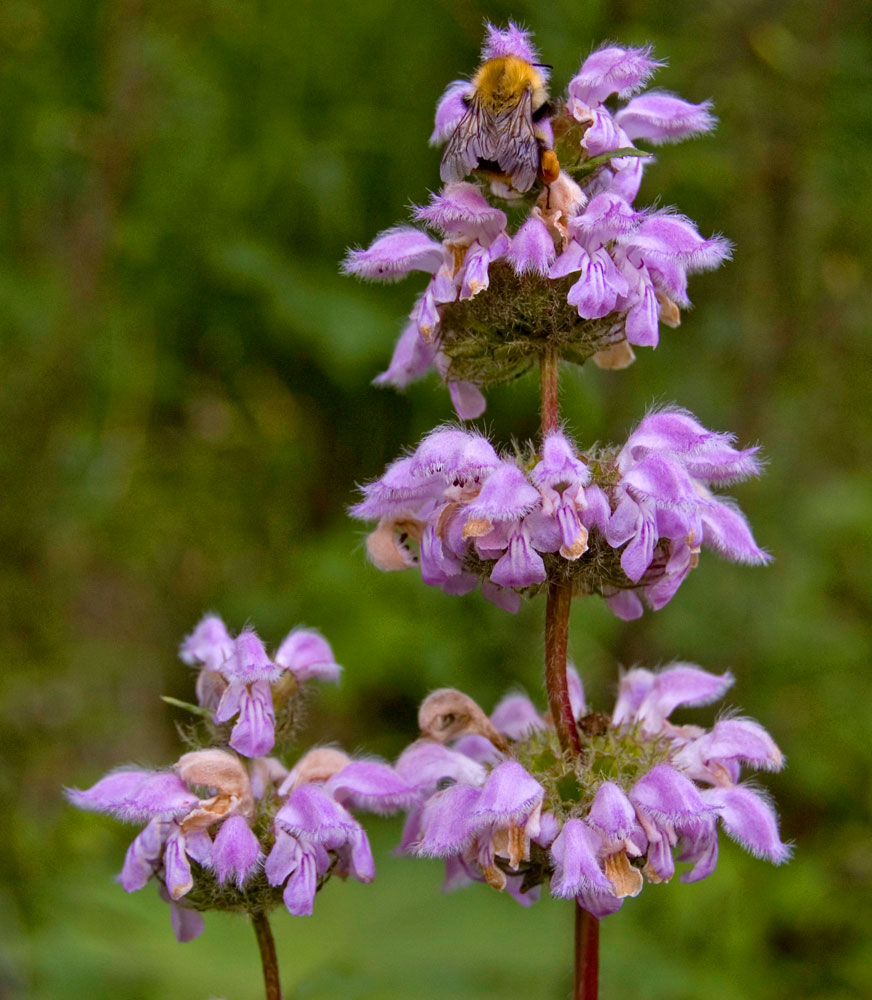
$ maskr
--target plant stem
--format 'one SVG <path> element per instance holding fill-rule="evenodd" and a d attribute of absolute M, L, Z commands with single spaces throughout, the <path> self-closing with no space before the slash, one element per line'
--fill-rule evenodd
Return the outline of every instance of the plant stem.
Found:
<path fill-rule="evenodd" d="M 541 427 L 543 440 L 548 433 L 558 428 L 559 422 L 559 405 L 558 401 L 559 383 L 559 355 L 556 349 L 547 346 L 540 358 Z"/>
<path fill-rule="evenodd" d="M 570 701 L 566 671 L 569 620 L 572 592 L 571 583 L 567 581 L 551 581 L 547 593 L 545 633 L 545 673 L 547 696 L 552 717 L 562 749 L 581 755 L 580 740 Z M 547 434 L 559 427 L 559 352 L 549 345 L 540 357 L 541 425 L 543 443 Z"/>
<path fill-rule="evenodd" d="M 572 593 L 571 580 L 551 580 L 547 591 L 545 633 L 545 681 L 550 711 L 562 750 L 580 758 L 583 754 L 578 729 L 570 700 L 567 676 L 567 651 Z M 598 959 L 599 921 L 575 904 L 575 955 L 573 1000 L 598 1000 Z M 559 355 L 556 349 L 548 347 L 540 358 L 541 430 L 543 444 L 547 434 L 559 428 Z"/>
<path fill-rule="evenodd" d="M 264 978 L 265 996 L 266 1000 L 281 1000 L 281 988 L 275 946 L 268 918 L 264 910 L 250 914 L 260 953 Z"/>
<path fill-rule="evenodd" d="M 598 955 L 599 939 L 599 920 L 576 904 L 575 909 L 575 967 L 573 1000 L 598 1000 L 598 981 L 599 959 Z"/>
<path fill-rule="evenodd" d="M 550 711 L 562 749 L 581 757 L 582 751 L 578 730 L 571 705 L 566 671 L 567 663 L 567 649 L 572 589 L 571 581 L 551 581 L 547 592 L 545 634 L 545 680 Z"/>

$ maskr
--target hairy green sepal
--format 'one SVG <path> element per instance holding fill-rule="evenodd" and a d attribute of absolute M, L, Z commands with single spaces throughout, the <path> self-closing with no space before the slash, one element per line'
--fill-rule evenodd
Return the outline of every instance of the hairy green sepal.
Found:
<path fill-rule="evenodd" d="M 583 320 L 575 307 L 567 302 L 567 293 L 578 277 L 549 279 L 537 274 L 517 275 L 508 263 L 501 261 L 490 266 L 490 286 L 470 299 L 447 304 L 442 308 L 440 346 L 449 363 L 445 378 L 452 381 L 468 381 L 484 388 L 513 381 L 528 371 L 546 351 L 556 349 L 563 359 L 581 365 L 592 355 L 624 339 L 625 314 L 612 313 L 601 319 Z"/>

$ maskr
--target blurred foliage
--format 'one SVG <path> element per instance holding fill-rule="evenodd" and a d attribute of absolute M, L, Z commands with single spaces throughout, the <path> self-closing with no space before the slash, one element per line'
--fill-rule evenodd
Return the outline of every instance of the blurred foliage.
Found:
<path fill-rule="evenodd" d="M 475 595 L 456 600 L 424 586 L 414 575 L 380 576 L 364 562 L 361 529 L 344 515 L 355 488 L 437 422 L 452 418 L 446 392 L 427 382 L 400 396 L 368 385 L 385 364 L 417 283 L 367 288 L 337 274 L 347 246 L 367 243 L 438 185 L 438 154 L 427 147 L 434 103 L 446 83 L 476 66 L 483 16 L 531 25 L 560 90 L 599 39 L 652 44 L 669 63 L 655 82 L 692 100 L 713 97 L 722 124 L 714 136 L 658 152 L 639 200 L 662 200 L 736 243 L 734 263 L 691 282 L 697 309 L 625 373 L 566 372 L 563 401 L 571 429 L 583 440 L 620 440 L 653 400 L 677 400 L 709 425 L 761 443 L 770 464 L 764 480 L 736 489 L 759 539 L 777 558 L 770 570 L 733 566 L 708 555 L 668 608 L 625 626 L 594 601 L 575 607 L 571 650 L 596 705 L 609 705 L 618 665 L 685 659 L 738 675 L 732 701 L 770 729 L 788 756 L 787 772 L 768 779 L 797 859 L 779 871 L 725 843 L 718 872 L 701 885 L 651 887 L 603 925 L 604 996 L 638 998 L 847 998 L 872 994 L 867 931 L 870 921 L 870 587 L 871 531 L 869 364 L 872 74 L 869 13 L 862 3 L 760 0 L 491 3 L 486 9 L 450 0 L 317 4 L 309 0 L 5 0 L 0 6 L 0 281 L 3 566 L 0 575 L 3 770 L 0 776 L 0 997 L 258 997 L 255 945 L 239 921 L 212 916 L 200 942 L 175 945 L 165 907 L 150 889 L 129 898 L 110 882 L 131 833 L 102 818 L 75 814 L 59 798 L 63 782 L 85 786 L 119 761 L 165 764 L 176 757 L 172 716 L 157 696 L 190 697 L 190 678 L 173 651 L 205 609 L 219 610 L 234 629 L 251 620 L 273 644 L 298 622 L 323 629 L 347 670 L 341 688 L 313 699 L 305 736 L 392 755 L 414 735 L 415 704 L 430 687 L 456 684 L 489 706 L 512 684 L 541 698 L 541 602 L 511 618 Z M 376 822 L 377 885 L 328 885 L 310 921 L 276 916 L 282 967 L 294 997 L 561 997 L 568 990 L 570 910 L 551 899 L 528 912 L 480 887 L 440 900 L 438 866 L 388 856 L 398 825 Z M 536 432 L 536 385 L 530 380 L 491 392 L 485 425 L 501 440 Z"/>

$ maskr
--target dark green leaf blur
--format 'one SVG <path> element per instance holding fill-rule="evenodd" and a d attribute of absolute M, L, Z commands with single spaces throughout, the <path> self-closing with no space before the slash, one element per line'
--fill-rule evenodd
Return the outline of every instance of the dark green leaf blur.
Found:
<path fill-rule="evenodd" d="M 872 995 L 870 563 L 872 559 L 870 356 L 872 172 L 872 30 L 863 3 L 765 0 L 463 3 L 458 0 L 4 0 L 0 5 L 0 479 L 2 486 L 0 734 L 0 998 L 150 1000 L 262 996 L 254 937 L 242 918 L 208 914 L 202 939 L 178 946 L 153 886 L 130 897 L 112 882 L 134 829 L 66 806 L 61 785 L 86 787 L 118 762 L 167 765 L 180 753 L 174 726 L 183 714 L 159 701 L 161 693 L 189 701 L 192 678 L 174 651 L 205 610 L 217 610 L 234 630 L 249 622 L 273 645 L 296 623 L 321 628 L 346 669 L 341 687 L 313 696 L 300 746 L 319 740 L 391 756 L 415 735 L 415 705 L 433 686 L 461 686 L 489 709 L 511 685 L 541 700 L 542 601 L 511 617 L 475 595 L 449 598 L 411 574 L 380 575 L 364 560 L 362 527 L 345 516 L 356 487 L 452 412 L 444 388 L 427 380 L 402 395 L 373 388 L 421 281 L 368 287 L 338 274 L 346 247 L 366 244 L 438 186 L 438 152 L 427 147 L 435 102 L 446 82 L 475 69 L 484 16 L 531 26 L 559 91 L 598 42 L 651 43 L 668 64 L 654 82 L 693 101 L 712 98 L 721 123 L 714 136 L 659 150 L 638 201 L 672 205 L 735 242 L 734 262 L 690 281 L 695 307 L 627 372 L 565 371 L 561 404 L 580 441 L 620 441 L 653 401 L 677 401 L 710 426 L 764 447 L 766 476 L 733 491 L 775 562 L 767 569 L 731 565 L 708 553 L 666 610 L 623 625 L 599 601 L 576 602 L 570 648 L 595 706 L 610 707 L 619 666 L 687 660 L 738 677 L 728 702 L 767 726 L 789 759 L 785 773 L 765 776 L 796 858 L 781 870 L 751 858 L 723 836 L 718 872 L 700 885 L 649 886 L 602 926 L 602 995 L 612 1000 L 847 999 Z M 300 999 L 565 998 L 570 984 L 571 906 L 549 899 L 527 911 L 482 885 L 443 898 L 440 864 L 393 857 L 399 821 L 370 821 L 379 875 L 373 886 L 330 882 L 310 919 L 274 918 L 287 996 Z M 484 425 L 502 442 L 536 433 L 536 378 L 491 392 Z"/>

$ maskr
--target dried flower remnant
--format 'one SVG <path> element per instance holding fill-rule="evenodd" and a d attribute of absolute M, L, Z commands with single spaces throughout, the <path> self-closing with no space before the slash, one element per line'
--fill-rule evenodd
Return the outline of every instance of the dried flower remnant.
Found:
<path fill-rule="evenodd" d="M 755 449 L 736 450 L 731 436 L 708 431 L 684 410 L 666 409 L 647 415 L 620 450 L 606 449 L 583 455 L 561 430 L 548 434 L 539 450 L 502 458 L 482 435 L 448 427 L 431 432 L 411 455 L 394 462 L 381 478 L 363 488 L 364 499 L 351 510 L 355 517 L 379 520 L 375 533 L 380 545 L 368 548 L 377 567 L 390 570 L 419 564 L 423 581 L 454 594 L 467 593 L 481 582 L 484 595 L 507 609 L 517 611 L 522 593 L 536 593 L 548 580 L 571 580 L 576 592 L 602 594 L 616 614 L 627 619 L 642 614 L 643 600 L 656 610 L 670 601 L 705 545 L 736 561 L 763 563 L 769 558 L 757 545 L 741 512 L 710 489 L 760 473 Z M 417 540 L 417 557 L 408 545 Z"/>
<path fill-rule="evenodd" d="M 506 751 L 508 747 L 503 737 L 481 709 L 471 698 L 453 689 L 439 689 L 428 696 L 419 709 L 418 723 L 422 736 L 432 739 L 440 743 L 452 742 L 462 735 L 476 735 L 489 741 L 500 751 Z"/>
<path fill-rule="evenodd" d="M 623 675 L 612 718 L 588 711 L 577 674 L 571 670 L 574 709 L 584 741 L 584 756 L 574 758 L 561 750 L 553 728 L 524 695 L 511 695 L 498 706 L 488 721 L 499 736 L 482 747 L 480 711 L 465 710 L 471 724 L 454 728 L 450 745 L 435 742 L 426 732 L 397 759 L 396 772 L 419 792 L 417 802 L 409 814 L 401 846 L 405 853 L 446 859 L 446 889 L 477 880 L 508 892 L 525 905 L 536 900 L 539 886 L 548 882 L 552 895 L 572 899 L 597 918 L 617 911 L 625 898 L 638 895 L 646 881 L 656 883 L 672 879 L 676 860 L 690 865 L 681 875 L 682 882 L 696 882 L 714 871 L 718 850 L 718 823 L 746 850 L 779 865 L 789 858 L 790 848 L 780 840 L 775 812 L 764 792 L 740 780 L 742 765 L 775 772 L 783 766 L 783 757 L 768 733 L 752 720 L 724 717 L 710 730 L 670 723 L 669 715 L 679 707 L 704 705 L 721 698 L 732 683 L 731 675 L 713 675 L 691 664 L 677 664 L 659 672 L 636 668 Z M 457 702 L 469 703 L 467 696 L 454 692 Z"/>

